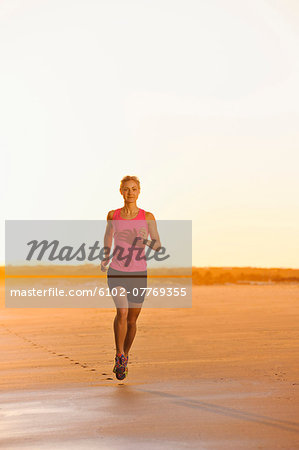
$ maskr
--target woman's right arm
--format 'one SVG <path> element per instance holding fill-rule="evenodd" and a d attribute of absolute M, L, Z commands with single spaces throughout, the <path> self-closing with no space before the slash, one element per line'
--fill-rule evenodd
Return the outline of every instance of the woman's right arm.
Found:
<path fill-rule="evenodd" d="M 107 270 L 107 266 L 109 262 L 109 258 L 112 245 L 113 233 L 113 229 L 112 220 L 113 218 L 114 210 L 112 210 L 108 212 L 107 217 L 107 223 L 104 238 L 104 245 L 105 249 L 104 253 L 106 259 L 101 261 L 101 271 L 106 272 Z"/>

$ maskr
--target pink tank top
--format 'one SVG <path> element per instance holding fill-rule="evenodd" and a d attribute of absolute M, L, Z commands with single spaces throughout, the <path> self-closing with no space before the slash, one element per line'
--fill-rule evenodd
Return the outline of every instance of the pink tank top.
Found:
<path fill-rule="evenodd" d="M 133 219 L 123 219 L 120 214 L 121 208 L 114 210 L 112 223 L 113 227 L 114 248 L 113 253 L 115 252 L 117 245 L 123 250 L 122 255 L 119 250 L 113 256 L 110 267 L 116 270 L 130 272 L 147 271 L 147 263 L 145 259 L 145 251 L 148 247 L 147 246 L 143 249 L 136 247 L 136 251 L 129 250 L 132 246 L 135 237 L 138 237 L 138 234 L 141 229 L 145 229 L 147 237 L 148 235 L 148 225 L 145 216 L 145 211 L 140 208 L 137 216 Z"/>

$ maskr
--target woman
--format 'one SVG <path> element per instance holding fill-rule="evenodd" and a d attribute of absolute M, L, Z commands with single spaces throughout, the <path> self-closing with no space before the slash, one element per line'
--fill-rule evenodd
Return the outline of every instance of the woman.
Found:
<path fill-rule="evenodd" d="M 104 246 L 106 250 L 105 258 L 101 263 L 101 271 L 107 271 L 112 243 L 114 237 L 114 250 L 112 260 L 107 275 L 108 285 L 116 307 L 116 315 L 114 321 L 114 330 L 116 350 L 115 363 L 113 370 L 117 379 L 122 380 L 127 376 L 128 371 L 127 367 L 129 352 L 136 334 L 136 322 L 141 310 L 146 293 L 147 281 L 147 265 L 144 251 L 146 246 L 150 247 L 154 250 L 159 250 L 161 244 L 154 215 L 137 207 L 137 200 L 140 193 L 140 182 L 136 176 L 126 176 L 121 180 L 120 192 L 124 200 L 124 207 L 109 211 L 107 218 L 107 225 L 104 240 Z M 151 240 L 146 239 L 150 233 Z"/>

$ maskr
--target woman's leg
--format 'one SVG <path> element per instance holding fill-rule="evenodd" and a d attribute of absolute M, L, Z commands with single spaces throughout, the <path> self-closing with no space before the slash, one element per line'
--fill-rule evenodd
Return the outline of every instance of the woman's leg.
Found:
<path fill-rule="evenodd" d="M 136 323 L 142 307 L 147 286 L 147 271 L 142 271 L 140 272 L 135 272 L 132 276 L 128 283 L 128 288 L 127 290 L 131 293 L 128 295 L 128 299 L 129 309 L 127 319 L 127 333 L 125 338 L 124 347 L 124 353 L 127 358 L 130 349 L 134 340 L 136 333 L 137 327 Z M 136 288 L 138 290 L 139 302 L 133 302 L 137 298 L 133 295 Z"/>
<path fill-rule="evenodd" d="M 136 303 L 134 304 L 130 302 L 130 305 L 127 316 L 127 330 L 124 343 L 124 354 L 127 358 L 130 349 L 131 347 L 136 334 L 137 327 L 136 322 L 141 310 L 140 304 Z M 132 307 L 132 305 L 136 305 L 136 307 Z"/>
<path fill-rule="evenodd" d="M 128 310 L 126 309 L 121 308 L 117 308 L 117 313 L 114 320 L 114 334 L 115 338 L 116 354 L 120 353 L 124 354 L 124 342 L 127 331 L 127 320 Z"/>
<path fill-rule="evenodd" d="M 116 350 L 116 354 L 124 353 L 124 343 L 127 331 L 128 304 L 127 296 L 125 295 L 120 296 L 119 293 L 117 295 L 113 295 L 113 299 L 116 307 L 116 314 L 113 325 L 114 331 L 115 342 Z M 123 287 L 122 290 L 123 292 Z"/>

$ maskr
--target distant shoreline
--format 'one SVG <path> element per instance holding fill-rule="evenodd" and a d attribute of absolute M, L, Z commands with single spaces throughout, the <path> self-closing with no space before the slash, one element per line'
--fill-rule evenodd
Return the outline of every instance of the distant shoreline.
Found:
<path fill-rule="evenodd" d="M 192 283 L 195 285 L 229 285 L 233 284 L 240 285 L 259 285 L 288 284 L 296 285 L 299 284 L 299 269 L 275 268 L 239 267 L 192 267 L 188 268 L 180 268 L 148 269 L 149 276 L 158 276 L 185 277 L 183 276 L 191 277 L 191 269 L 192 271 Z M 51 266 L 39 265 L 34 267 L 30 266 L 7 266 L 5 271 L 5 266 L 0 266 L 0 278 L 4 279 L 6 274 L 6 276 L 13 275 L 26 277 L 26 275 L 31 276 L 56 276 L 97 277 L 106 277 L 105 273 L 101 272 L 98 266 L 89 264 L 78 266 Z"/>

